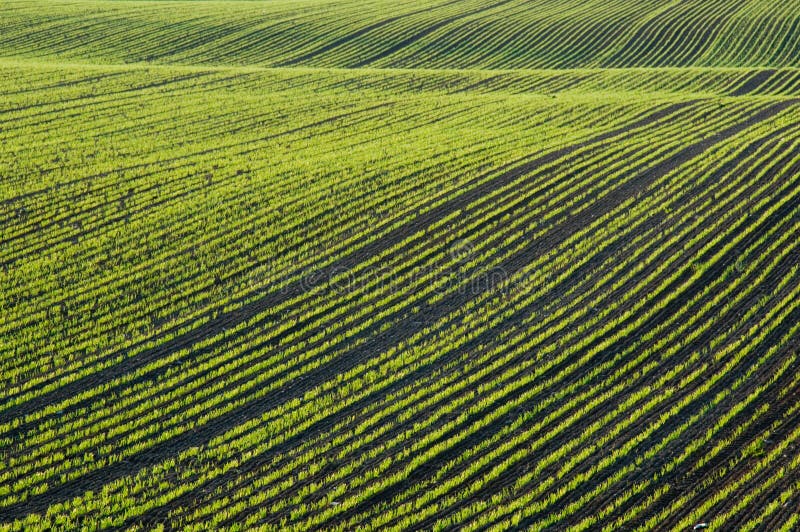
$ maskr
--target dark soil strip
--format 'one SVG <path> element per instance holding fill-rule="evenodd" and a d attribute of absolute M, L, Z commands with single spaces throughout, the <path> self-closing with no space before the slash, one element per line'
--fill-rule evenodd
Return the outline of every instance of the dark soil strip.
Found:
<path fill-rule="evenodd" d="M 731 96 L 742 96 L 751 94 L 758 91 L 760 87 L 766 83 L 777 71 L 773 69 L 759 71 L 742 85 L 733 91 L 731 92 Z"/>

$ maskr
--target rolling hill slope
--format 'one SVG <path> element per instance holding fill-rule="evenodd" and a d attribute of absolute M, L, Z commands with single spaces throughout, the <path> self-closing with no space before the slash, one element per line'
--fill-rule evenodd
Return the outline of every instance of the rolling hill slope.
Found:
<path fill-rule="evenodd" d="M 41 1 L 11 0 L 0 7 L 4 30 L 0 36 L 0 55 L 80 59 L 98 62 L 125 63 L 146 61 L 159 63 L 354 68 L 501 69 L 669 67 L 800 67 L 800 2 L 793 0 L 777 3 L 770 0 L 438 0 L 430 1 L 344 0 L 264 1 L 56 0 L 43 9 Z"/>
<path fill-rule="evenodd" d="M 791 530 L 798 526 L 800 480 L 800 70 L 796 70 L 796 2 L 677 2 L 473 1 L 271 2 L 77 0 L 70 2 L 11 1 L 0 10 L 0 529 L 433 529 L 698 529 Z"/>

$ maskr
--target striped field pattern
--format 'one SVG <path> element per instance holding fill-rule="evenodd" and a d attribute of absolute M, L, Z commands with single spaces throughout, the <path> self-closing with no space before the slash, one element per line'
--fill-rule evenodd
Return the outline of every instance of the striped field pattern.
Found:
<path fill-rule="evenodd" d="M 469 69 L 620 68 L 640 67 L 800 67 L 800 0 L 535 0 L 273 0 L 267 1 L 193 0 L 6 0 L 0 7 L 0 56 L 73 58 L 106 63 L 151 62 L 184 64 L 339 67 Z"/>
<path fill-rule="evenodd" d="M 800 527 L 800 182 L 800 2 L 500 0 L 230 1 L 9 0 L 0 7 L 0 530 L 186 529 L 191 530 L 628 530 L 794 530 Z"/>

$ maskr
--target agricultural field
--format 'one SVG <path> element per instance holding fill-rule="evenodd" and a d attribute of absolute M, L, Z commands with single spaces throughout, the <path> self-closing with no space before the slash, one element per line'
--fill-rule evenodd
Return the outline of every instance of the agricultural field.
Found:
<path fill-rule="evenodd" d="M 800 1 L 734 0 L 251 0 L 9 0 L 0 4 L 0 530 L 800 530 Z"/>

